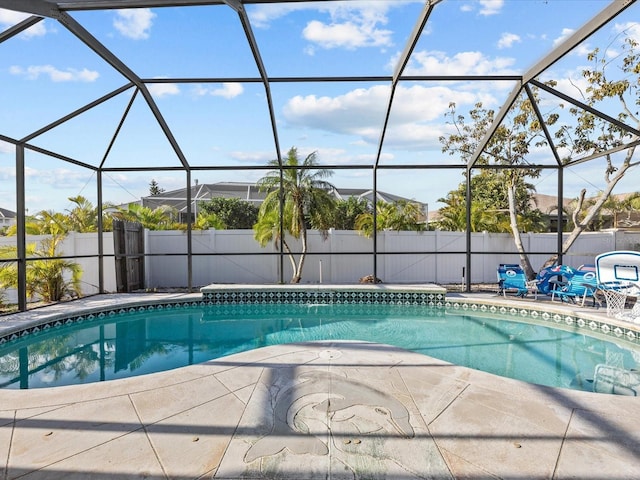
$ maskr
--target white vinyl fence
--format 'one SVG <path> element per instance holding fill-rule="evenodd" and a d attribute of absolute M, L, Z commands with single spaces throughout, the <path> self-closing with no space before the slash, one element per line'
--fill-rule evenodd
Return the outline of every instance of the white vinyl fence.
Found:
<path fill-rule="evenodd" d="M 387 231 L 379 234 L 377 242 L 377 276 L 385 283 L 433 283 L 442 284 L 461 283 L 466 260 L 466 234 L 462 232 L 433 231 L 420 233 Z M 253 238 L 253 232 L 244 230 L 193 231 L 192 243 L 193 259 L 192 263 L 193 285 L 198 286 L 214 283 L 275 283 L 279 282 L 280 262 L 278 252 L 272 244 L 262 249 Z M 373 241 L 363 237 L 352 231 L 330 231 L 326 240 L 315 230 L 308 234 L 309 252 L 305 262 L 302 283 L 348 284 L 357 283 L 360 278 L 373 273 Z M 472 248 L 471 283 L 491 283 L 496 281 L 496 268 L 499 263 L 520 263 L 510 234 L 475 233 L 471 235 Z M 640 232 L 609 231 L 583 234 L 564 258 L 564 264 L 576 267 L 582 264 L 592 264 L 599 253 L 620 249 L 640 249 Z M 154 256 L 146 258 L 147 287 L 187 286 L 188 268 L 186 256 Z M 168 231 L 148 231 L 146 241 L 147 254 L 187 253 L 187 237 L 184 232 Z M 555 252 L 557 245 L 557 235 L 553 233 L 523 235 L 524 248 L 529 252 Z M 530 256 L 534 269 L 538 270 L 551 255 L 543 254 Z M 287 256 L 284 260 L 284 280 L 289 282 L 293 271 Z M 293 252 L 300 250 L 299 242 L 289 242 Z M 478 253 L 503 251 L 512 253 Z"/>
<path fill-rule="evenodd" d="M 377 275 L 385 283 L 427 283 L 448 284 L 463 283 L 463 268 L 466 264 L 466 234 L 462 232 L 431 231 L 427 232 L 383 232 L 378 236 Z M 254 239 L 252 230 L 209 230 L 192 232 L 192 286 L 197 287 L 213 283 L 266 284 L 280 282 L 280 257 L 274 245 L 261 248 Z M 331 231 L 325 240 L 317 231 L 309 231 L 309 253 L 304 266 L 302 283 L 347 284 L 357 283 L 360 278 L 373 273 L 373 240 L 365 238 L 352 231 Z M 187 287 L 188 283 L 188 236 L 184 231 L 145 231 L 145 275 L 147 288 Z M 520 263 L 510 234 L 474 233 L 472 237 L 471 283 L 492 283 L 496 281 L 496 268 L 499 263 Z M 582 264 L 593 264 L 596 255 L 609 250 L 640 250 L 640 232 L 608 231 L 582 234 L 564 259 L 564 264 L 576 267 Z M 75 257 L 83 269 L 82 294 L 98 293 L 98 237 L 96 233 L 71 233 L 64 242 L 60 250 L 64 256 Z M 114 292 L 116 288 L 112 234 L 104 233 L 104 283 L 106 292 Z M 553 233 L 522 235 L 527 252 L 554 252 L 557 246 L 557 235 Z M 530 255 L 533 268 L 538 271 L 550 254 Z M 283 263 L 285 283 L 290 280 L 293 271 L 286 256 Z M 0 246 L 15 244 L 15 237 L 0 237 Z M 298 241 L 289 243 L 294 252 L 301 250 Z M 27 242 L 37 242 L 41 237 L 29 236 Z M 7 291 L 10 300 L 14 296 Z"/>

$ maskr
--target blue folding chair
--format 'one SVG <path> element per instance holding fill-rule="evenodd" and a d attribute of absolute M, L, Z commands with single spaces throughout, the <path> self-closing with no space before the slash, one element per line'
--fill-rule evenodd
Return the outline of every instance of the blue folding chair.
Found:
<path fill-rule="evenodd" d="M 598 285 L 596 273 L 592 270 L 584 270 L 574 270 L 572 274 L 568 276 L 567 281 L 563 282 L 555 282 L 555 287 L 552 291 L 552 301 L 556 295 L 563 301 L 574 303 L 584 306 L 587 298 L 592 298 L 593 306 L 600 305 L 600 303 L 596 296 Z"/>
<path fill-rule="evenodd" d="M 573 275 L 574 270 L 572 268 L 565 265 L 551 265 L 540 270 L 537 275 L 535 281 L 538 291 L 546 295 L 552 295 L 552 291 L 556 288 L 559 283 L 563 284 L 568 281 L 568 278 Z"/>
<path fill-rule="evenodd" d="M 515 290 L 516 296 L 522 297 L 526 296 L 528 292 L 527 281 L 525 273 L 521 266 L 517 264 L 499 264 L 497 271 L 498 285 L 498 294 L 502 294 L 506 297 L 507 290 Z"/>

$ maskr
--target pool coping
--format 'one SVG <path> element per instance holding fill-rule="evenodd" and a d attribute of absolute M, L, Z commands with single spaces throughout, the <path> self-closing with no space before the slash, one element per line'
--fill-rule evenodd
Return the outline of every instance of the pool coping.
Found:
<path fill-rule="evenodd" d="M 385 472 L 388 464 L 407 462 L 427 456 L 431 463 L 415 473 L 431 478 L 601 478 L 612 475 L 618 478 L 633 478 L 637 470 L 640 435 L 632 419 L 640 417 L 640 402 L 637 398 L 536 385 L 448 363 L 426 356 L 379 344 L 328 341 L 264 347 L 199 364 L 142 376 L 96 383 L 27 390 L 0 390 L 0 455 L 5 459 L 4 470 L 6 478 L 32 474 L 39 478 L 90 477 L 205 478 L 248 478 L 247 469 L 259 469 L 266 462 L 322 460 L 327 472 L 307 468 L 306 473 L 328 476 L 351 448 L 363 448 L 370 439 L 377 441 L 379 456 L 361 458 L 378 470 L 377 478 L 395 478 Z M 379 392 L 392 392 L 411 409 L 411 423 L 420 435 L 410 439 L 362 434 L 338 438 L 327 458 L 293 454 L 286 449 L 249 463 L 245 452 L 265 435 L 259 412 L 266 412 L 265 393 L 279 391 L 280 385 L 269 383 L 275 372 L 303 372 L 323 370 L 353 378 L 357 384 L 379 385 Z M 609 325 L 603 311 L 487 294 L 447 294 L 440 307 L 462 312 L 498 312 L 518 319 L 553 322 L 564 328 L 579 327 L 579 318 Z M 164 294 L 154 293 L 98 296 L 14 315 L 12 322 L 47 322 L 83 308 L 83 314 L 142 307 L 151 301 L 166 308 L 185 308 L 202 303 L 200 294 Z M 300 480 L 299 470 L 286 470 L 278 478 Z M 399 287 L 405 293 L 419 291 L 421 287 Z M 536 318 L 535 311 L 545 310 L 549 318 Z M 421 450 L 421 456 L 407 456 L 407 452 Z M 390 292 L 390 286 L 372 292 Z M 331 429 L 320 438 L 331 438 Z M 224 301 L 238 301 L 232 295 Z"/>
<path fill-rule="evenodd" d="M 270 346 L 164 372 L 99 383 L 40 389 L 0 391 L 0 455 L 4 460 L 5 479 L 33 474 L 36 478 L 218 478 L 225 480 L 244 478 L 277 478 L 288 480 L 331 478 L 345 466 L 366 465 L 381 478 L 636 478 L 640 435 L 632 419 L 640 417 L 640 403 L 637 398 L 540 386 L 446 363 L 431 357 L 380 344 L 327 341 Z M 410 409 L 409 419 L 416 434 L 409 439 L 381 431 L 342 429 L 346 413 L 366 415 L 367 396 L 357 399 L 323 428 L 317 426 L 303 438 L 316 437 L 331 445 L 328 455 L 283 449 L 277 432 L 268 428 L 281 392 L 288 398 L 286 383 L 319 372 L 350 380 L 357 395 L 359 386 L 374 387 L 378 395 L 390 395 Z M 304 384 L 295 383 L 290 408 L 301 407 L 301 399 L 328 398 L 337 395 L 331 381 L 314 390 L 314 396 L 301 397 Z M 260 459 L 248 458 L 248 453 L 259 441 L 263 446 Z M 293 431 L 282 438 L 292 445 L 303 436 Z M 363 426 L 371 425 L 365 416 Z"/>

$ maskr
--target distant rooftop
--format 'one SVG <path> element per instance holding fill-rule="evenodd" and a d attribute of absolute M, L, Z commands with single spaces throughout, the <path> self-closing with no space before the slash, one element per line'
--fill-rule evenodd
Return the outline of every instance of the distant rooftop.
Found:
<path fill-rule="evenodd" d="M 16 217 L 16 212 L 11 211 L 0 207 L 0 218 L 12 218 L 12 219 Z"/>
<path fill-rule="evenodd" d="M 267 193 L 259 190 L 255 183 L 245 182 L 220 182 L 211 184 L 204 183 L 191 186 L 191 197 L 192 201 L 208 200 L 219 197 L 226 198 L 238 198 L 258 205 L 262 203 Z M 164 205 L 171 206 L 181 212 L 185 212 L 187 204 L 187 188 L 163 192 L 156 195 L 142 197 L 141 202 L 143 206 L 154 208 Z M 352 197 L 365 199 L 370 202 L 374 201 L 372 189 L 354 188 L 336 188 L 332 193 L 337 199 L 346 200 Z M 390 203 L 401 200 L 414 201 L 394 194 L 378 191 L 377 200 Z"/>

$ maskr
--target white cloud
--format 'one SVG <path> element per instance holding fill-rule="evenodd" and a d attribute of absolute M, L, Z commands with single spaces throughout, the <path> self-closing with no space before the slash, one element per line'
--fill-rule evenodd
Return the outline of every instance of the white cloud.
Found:
<path fill-rule="evenodd" d="M 0 154 L 10 154 L 15 152 L 15 148 L 13 144 L 0 140 Z"/>
<path fill-rule="evenodd" d="M 478 0 L 477 2 L 479 5 L 479 9 L 478 13 L 481 15 L 486 16 L 494 15 L 500 13 L 504 5 L 504 0 Z M 463 3 L 460 7 L 461 12 L 472 12 L 476 10 L 476 4 L 468 3 Z"/>
<path fill-rule="evenodd" d="M 637 42 L 640 42 L 640 23 L 636 22 L 629 22 L 622 24 L 614 24 L 614 31 L 618 33 L 624 33 Z"/>
<path fill-rule="evenodd" d="M 356 135 L 371 145 L 378 142 L 380 133 L 379 127 L 385 113 L 391 87 L 381 85 L 365 89 L 357 89 L 336 97 L 310 95 L 292 97 L 284 108 L 284 116 L 289 124 L 343 134 Z M 440 130 L 427 122 L 435 121 L 438 126 L 450 102 L 455 100 L 459 104 L 473 104 L 478 98 L 474 92 L 456 91 L 443 86 L 429 87 L 417 85 L 410 87 L 400 86 L 396 91 L 390 119 L 389 144 L 399 145 L 404 142 L 425 144 L 436 142 Z"/>
<path fill-rule="evenodd" d="M 587 42 L 583 42 L 575 47 L 571 52 L 572 55 L 585 56 L 593 50 Z M 564 28 L 562 31 L 560 36 L 553 40 L 553 46 L 554 48 L 558 46 L 573 34 L 575 30 L 568 28 Z"/>
<path fill-rule="evenodd" d="M 307 145 L 297 147 L 299 157 L 303 158 L 312 153 L 316 153 L 318 161 L 323 164 L 348 165 L 371 165 L 375 160 L 375 153 L 360 154 L 356 154 L 349 150 L 341 148 L 332 148 L 320 146 L 316 147 Z M 228 155 L 237 161 L 255 164 L 264 164 L 276 158 L 275 152 L 261 151 L 252 152 L 240 151 L 234 151 Z M 393 154 L 387 153 L 383 153 L 380 158 L 388 161 L 394 158 Z M 288 149 L 286 147 L 282 153 L 285 158 Z M 369 146 L 364 142 L 358 144 L 365 146 Z M 361 174 L 368 177 L 370 173 Z"/>
<path fill-rule="evenodd" d="M 513 46 L 513 44 L 521 42 L 521 37 L 516 34 L 506 32 L 501 35 L 497 45 L 499 49 L 509 48 Z"/>
<path fill-rule="evenodd" d="M 268 28 L 273 21 L 297 11 L 306 10 L 319 14 L 328 15 L 329 19 L 314 19 L 309 21 L 301 33 L 305 39 L 322 48 L 343 48 L 352 49 L 362 47 L 383 47 L 392 45 L 392 31 L 380 27 L 388 22 L 387 13 L 390 9 L 403 6 L 415 0 L 397 1 L 383 0 L 374 2 L 368 1 L 336 2 L 312 2 L 301 4 L 273 4 L 257 5 L 250 9 L 249 14 L 253 25 L 259 28 Z M 306 52 L 311 55 L 316 50 L 307 48 Z"/>
<path fill-rule="evenodd" d="M 149 9 L 144 8 L 142 9 L 120 10 L 115 11 L 117 16 L 114 20 L 113 25 L 123 36 L 136 40 L 149 38 L 149 31 L 152 25 L 152 21 L 157 16 Z"/>
<path fill-rule="evenodd" d="M 51 65 L 41 65 L 37 66 L 30 66 L 26 68 L 18 66 L 10 66 L 9 71 L 12 75 L 23 76 L 30 80 L 36 80 L 42 75 L 46 75 L 54 82 L 94 82 L 99 77 L 99 73 L 85 68 L 80 70 L 69 68 L 65 71 L 60 70 Z"/>
<path fill-rule="evenodd" d="M 375 162 L 376 154 L 370 149 L 370 144 L 362 143 L 365 146 L 369 146 L 370 153 L 362 154 L 355 153 L 350 150 L 339 148 L 332 148 L 322 147 L 312 148 L 306 147 L 304 151 L 300 150 L 301 156 L 305 156 L 316 151 L 319 162 L 324 164 L 341 165 L 371 165 Z M 393 161 L 394 155 L 390 153 L 381 153 L 381 160 L 386 161 Z M 366 172 L 359 172 L 351 172 L 349 176 L 364 176 L 369 177 L 370 173 Z"/>
<path fill-rule="evenodd" d="M 486 16 L 492 15 L 500 13 L 500 11 L 504 5 L 504 0 L 480 0 L 479 2 L 481 6 L 479 13 Z"/>
<path fill-rule="evenodd" d="M 288 101 L 284 108 L 284 116 L 289 123 L 332 131 L 355 134 L 369 127 L 378 126 L 389 98 L 390 88 L 386 86 L 375 86 L 368 89 L 357 89 L 336 97 L 310 95 L 304 96 L 295 96 Z"/>
<path fill-rule="evenodd" d="M 452 57 L 447 56 L 444 52 L 434 51 L 420 51 L 414 53 L 411 57 L 409 64 L 404 73 L 407 75 L 481 75 L 500 74 L 507 75 L 515 72 L 508 68 L 516 62 L 513 58 L 505 57 L 497 57 L 493 59 L 488 58 L 482 52 L 461 52 L 456 54 Z M 395 65 L 397 59 L 393 58 L 390 65 Z"/>
<path fill-rule="evenodd" d="M 11 27 L 19 23 L 29 17 L 31 15 L 0 8 L 0 30 Z M 47 30 L 45 21 L 40 21 L 21 33 L 19 37 L 27 39 L 33 37 L 42 36 L 46 34 Z"/>
<path fill-rule="evenodd" d="M 79 189 L 92 177 L 93 173 L 79 170 L 72 170 L 64 168 L 48 169 L 37 169 L 29 167 L 25 167 L 25 175 L 28 179 L 39 182 L 46 185 L 55 186 L 56 189 L 64 189 L 66 188 Z"/>
<path fill-rule="evenodd" d="M 305 39 L 326 49 L 337 48 L 341 48 L 353 49 L 363 47 L 390 46 L 392 43 L 392 31 L 389 30 L 377 29 L 375 23 L 357 23 L 349 21 L 342 23 L 336 23 L 326 24 L 319 21 L 310 21 L 302 32 Z"/>
<path fill-rule="evenodd" d="M 265 164 L 276 157 L 276 154 L 273 152 L 266 152 L 262 151 L 258 152 L 248 151 L 233 151 L 229 153 L 230 158 L 243 163 L 261 164 Z"/>
<path fill-rule="evenodd" d="M 218 88 L 211 91 L 211 94 L 215 96 L 220 96 L 228 99 L 237 97 L 243 93 L 243 86 L 239 83 L 233 83 L 229 82 L 227 83 L 223 83 L 221 88 Z"/>
<path fill-rule="evenodd" d="M 377 3 L 373 2 L 355 2 L 348 4 L 340 4 L 329 10 L 330 22 L 324 22 L 314 20 L 309 22 L 303 31 L 303 38 L 323 48 L 343 48 L 352 49 L 362 47 L 384 47 L 392 45 L 392 31 L 380 27 L 388 22 L 387 13 L 391 6 L 388 2 Z"/>
<path fill-rule="evenodd" d="M 180 90 L 177 84 L 173 83 L 151 83 L 147 84 L 147 88 L 154 97 L 160 98 L 171 95 L 176 95 L 180 94 Z"/>
<path fill-rule="evenodd" d="M 582 74 L 582 68 L 578 71 L 570 72 L 560 75 L 556 85 L 554 88 L 559 91 L 565 94 L 582 101 L 585 101 L 583 94 L 589 86 L 589 84 Z"/>
<path fill-rule="evenodd" d="M 306 10 L 310 8 L 308 5 L 304 5 L 292 3 L 280 4 L 275 3 L 273 4 L 265 4 L 251 5 L 247 7 L 248 15 L 253 26 L 259 28 L 268 28 L 272 22 L 280 18 L 301 10 Z"/>
<path fill-rule="evenodd" d="M 244 91 L 242 84 L 233 82 L 224 82 L 221 87 L 215 88 L 208 88 L 201 85 L 194 87 L 193 92 L 196 96 L 202 96 L 209 95 L 222 97 L 227 99 L 231 99 L 241 95 Z"/>
<path fill-rule="evenodd" d="M 440 120 L 444 112 L 448 110 L 448 105 L 454 100 L 459 105 L 475 103 L 477 97 L 474 93 L 455 90 L 443 86 L 427 87 L 416 85 L 409 88 L 400 88 L 396 90 L 392 112 L 393 120 L 399 120 L 403 123 L 407 123 L 419 121 L 425 121 Z"/>
<path fill-rule="evenodd" d="M 354 12 L 363 12 L 368 15 L 384 13 L 394 8 L 406 6 L 408 4 L 425 4 L 424 0 L 352 0 L 347 2 L 329 2 L 319 1 L 311 2 L 271 3 L 263 3 L 255 5 L 250 5 L 247 7 L 249 16 L 253 25 L 258 27 L 265 28 L 269 27 L 273 21 L 299 11 L 307 11 L 327 13 L 334 17 L 340 16 L 347 19 Z"/>
<path fill-rule="evenodd" d="M 389 129 L 385 138 L 385 147 L 398 147 L 407 149 L 426 148 L 437 148 L 440 146 L 439 137 L 444 134 L 445 125 L 440 122 L 436 125 L 415 123 L 399 126 L 393 126 Z"/>
<path fill-rule="evenodd" d="M 574 29 L 567 28 L 563 28 L 560 36 L 554 39 L 553 42 L 553 46 L 556 47 L 569 37 L 570 35 L 574 33 Z"/>

